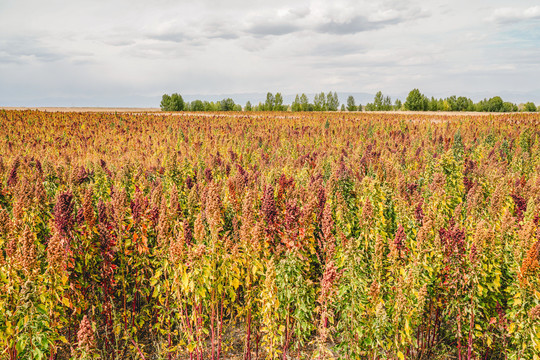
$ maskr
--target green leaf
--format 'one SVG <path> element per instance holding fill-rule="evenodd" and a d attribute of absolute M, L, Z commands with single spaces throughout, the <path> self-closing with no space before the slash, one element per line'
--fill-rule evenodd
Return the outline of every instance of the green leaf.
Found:
<path fill-rule="evenodd" d="M 42 314 L 46 315 L 47 313 L 47 312 L 44 305 L 42 304 L 38 304 L 36 307 L 37 311 Z"/>
<path fill-rule="evenodd" d="M 26 342 L 24 341 L 18 341 L 16 344 L 16 348 L 18 353 L 22 353 L 24 350 L 26 346 Z"/>

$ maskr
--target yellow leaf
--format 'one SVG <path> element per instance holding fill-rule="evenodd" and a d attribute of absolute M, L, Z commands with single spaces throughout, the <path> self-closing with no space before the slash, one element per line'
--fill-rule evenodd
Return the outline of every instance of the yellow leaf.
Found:
<path fill-rule="evenodd" d="M 406 319 L 405 326 L 405 331 L 407 335 L 407 337 L 411 337 L 410 336 L 411 331 L 410 330 L 409 319 Z"/>
<path fill-rule="evenodd" d="M 63 297 L 62 299 L 62 303 L 67 307 L 71 307 L 71 305 L 69 299 L 67 297 Z"/>
<path fill-rule="evenodd" d="M 400 351 L 399 350 L 398 354 L 397 354 L 399 359 L 403 360 L 405 359 L 404 354 Z"/>
<path fill-rule="evenodd" d="M 184 273 L 182 276 L 182 284 L 184 289 L 188 289 L 189 285 L 189 278 L 187 273 Z"/>
<path fill-rule="evenodd" d="M 493 284 L 494 284 L 496 288 L 500 288 L 501 284 L 500 283 L 500 278 L 498 275 L 495 279 Z"/>
<path fill-rule="evenodd" d="M 64 343 L 67 344 L 68 342 L 68 340 L 64 337 L 66 336 L 60 336 L 58 339 Z"/>

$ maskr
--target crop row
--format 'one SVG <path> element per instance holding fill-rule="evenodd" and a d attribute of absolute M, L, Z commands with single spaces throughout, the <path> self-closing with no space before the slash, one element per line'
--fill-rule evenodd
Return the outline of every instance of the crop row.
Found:
<path fill-rule="evenodd" d="M 474 116 L 445 116 L 406 114 L 228 114 L 212 113 L 171 115 L 149 114 L 53 113 L 30 111 L 1 111 L 0 138 L 0 358 L 13 359 L 290 359 L 536 359 L 540 353 L 540 116 L 529 114 Z"/>

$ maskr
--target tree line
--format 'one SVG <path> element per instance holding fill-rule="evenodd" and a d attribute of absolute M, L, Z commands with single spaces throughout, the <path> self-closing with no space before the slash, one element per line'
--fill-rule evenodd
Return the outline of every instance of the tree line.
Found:
<path fill-rule="evenodd" d="M 337 92 L 320 93 L 316 94 L 311 103 L 305 93 L 297 94 L 291 105 L 284 104 L 281 92 L 274 93 L 268 92 L 265 101 L 253 106 L 249 100 L 243 107 L 230 98 L 215 102 L 196 100 L 189 102 L 184 101 L 181 95 L 177 93 L 170 95 L 164 93 L 160 106 L 162 111 L 290 111 L 294 112 L 305 111 L 397 111 L 401 110 L 408 111 L 460 111 L 483 112 L 515 112 L 519 111 L 532 112 L 540 111 L 540 105 L 538 108 L 532 101 L 518 105 L 504 100 L 499 96 L 484 99 L 476 103 L 468 97 L 455 95 L 445 98 L 427 97 L 417 89 L 412 89 L 403 104 L 399 98 L 393 102 L 390 96 L 384 95 L 380 90 L 375 94 L 373 102 L 367 103 L 364 107 L 360 104 L 357 105 L 353 96 L 348 96 L 346 104 L 340 104 Z"/>
<path fill-rule="evenodd" d="M 409 93 L 403 106 L 403 110 L 420 111 L 455 111 L 488 112 L 516 112 L 520 111 L 531 112 L 535 112 L 540 110 L 533 102 L 529 102 L 518 105 L 511 102 L 505 101 L 499 96 L 495 96 L 489 99 L 485 98 L 479 102 L 475 103 L 469 98 L 462 96 L 458 97 L 454 95 L 446 98 L 437 99 L 433 97 L 429 98 L 423 94 L 417 89 L 413 89 Z"/>
<path fill-rule="evenodd" d="M 214 102 L 198 100 L 195 100 L 191 102 L 185 102 L 180 94 L 175 93 L 171 95 L 163 94 L 160 105 L 161 111 L 242 111 L 242 107 L 240 104 L 236 104 L 233 99 L 227 98 L 220 101 Z"/>

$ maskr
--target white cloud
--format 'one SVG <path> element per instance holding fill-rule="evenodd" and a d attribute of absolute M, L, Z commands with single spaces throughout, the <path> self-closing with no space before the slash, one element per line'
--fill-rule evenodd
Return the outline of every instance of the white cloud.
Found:
<path fill-rule="evenodd" d="M 504 38 L 500 33 L 508 28 L 497 24 L 525 21 L 532 27 L 532 20 L 540 18 L 540 6 L 528 7 L 526 0 L 515 0 L 512 8 L 504 7 L 506 1 L 455 0 L 450 7 L 444 0 L 384 0 L 375 2 L 364 0 L 300 0 L 293 3 L 283 0 L 266 1 L 260 0 L 157 0 L 152 2 L 141 0 L 73 0 L 69 2 L 58 0 L 2 0 L 0 7 L 0 100 L 13 103 L 26 98 L 39 99 L 52 88 L 57 98 L 103 99 L 104 94 L 119 99 L 128 92 L 138 99 L 155 96 L 158 102 L 160 93 L 173 91 L 185 94 L 217 94 L 276 91 L 289 92 L 341 91 L 364 92 L 380 90 L 388 94 L 406 92 L 415 86 L 428 91 L 451 92 L 494 90 L 533 90 L 540 87 L 540 69 L 536 66 L 539 53 L 538 38 L 516 32 Z M 490 21 L 478 21 L 478 14 L 488 14 Z"/>
<path fill-rule="evenodd" d="M 495 9 L 490 17 L 488 17 L 488 20 L 500 23 L 510 23 L 517 22 L 525 20 L 536 20 L 540 19 L 540 6 L 535 6 L 524 9 L 512 7 L 504 7 Z"/>

